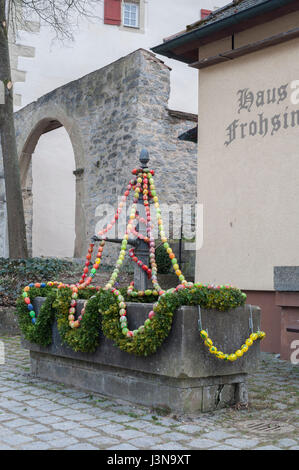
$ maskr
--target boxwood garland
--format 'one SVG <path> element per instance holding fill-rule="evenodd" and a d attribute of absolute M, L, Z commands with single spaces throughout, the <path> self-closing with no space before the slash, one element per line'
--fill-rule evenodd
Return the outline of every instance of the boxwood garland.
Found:
<path fill-rule="evenodd" d="M 99 343 L 99 336 L 101 325 L 101 317 L 98 312 L 99 305 L 98 307 L 99 298 L 95 296 L 93 291 L 88 291 L 88 289 L 80 291 L 80 298 L 89 299 L 85 308 L 85 314 L 78 329 L 73 329 L 69 326 L 68 311 L 72 296 L 72 292 L 70 288 L 63 288 L 58 291 L 54 306 L 56 309 L 57 326 L 62 342 L 66 344 L 76 352 L 84 352 L 91 353 L 95 351 Z"/>
<path fill-rule="evenodd" d="M 149 325 L 141 325 L 136 336 L 129 338 L 124 336 L 121 329 L 119 321 L 119 310 L 117 301 L 112 293 L 108 291 L 102 291 L 97 294 L 99 297 L 101 306 L 99 310 L 102 316 L 102 326 L 103 334 L 109 339 L 113 340 L 116 346 L 123 351 L 140 356 L 147 356 L 156 352 L 157 348 L 162 345 L 163 341 L 167 338 L 171 328 L 173 316 L 173 312 L 162 308 L 157 307 L 156 311 L 156 315 L 152 320 Z"/>
<path fill-rule="evenodd" d="M 223 311 L 243 305 L 246 299 L 246 295 L 236 288 L 228 288 L 224 286 L 214 289 L 200 285 L 196 285 L 190 289 L 186 288 L 177 290 L 171 289 L 161 296 L 154 306 L 155 315 L 151 322 L 140 327 L 137 334 L 131 338 L 125 337 L 122 333 L 119 323 L 119 311 L 117 302 L 114 295 L 107 291 L 102 291 L 97 294 L 99 298 L 100 312 L 102 315 L 102 329 L 105 336 L 114 341 L 115 345 L 123 351 L 140 356 L 146 356 L 155 353 L 169 334 L 172 325 L 173 315 L 178 308 L 184 305 L 199 305 L 203 308 Z"/>
<path fill-rule="evenodd" d="M 88 299 L 85 309 L 85 313 L 80 324 L 80 328 L 74 329 L 69 326 L 68 315 L 69 306 L 72 296 L 72 290 L 67 287 L 61 289 L 51 288 L 31 288 L 30 293 L 31 300 L 38 296 L 46 296 L 46 300 L 42 306 L 35 325 L 32 324 L 27 307 L 22 298 L 18 299 L 17 308 L 20 327 L 27 340 L 44 346 L 51 344 L 52 338 L 52 324 L 56 315 L 58 329 L 62 342 L 77 352 L 85 352 L 90 353 L 94 352 L 99 344 L 101 327 L 105 336 L 113 341 L 116 346 L 123 351 L 138 356 L 147 356 L 154 353 L 162 344 L 169 334 L 172 325 L 173 315 L 178 308 L 184 305 L 199 305 L 203 308 L 223 311 L 243 305 L 246 299 L 246 295 L 236 288 L 221 286 L 213 288 L 196 284 L 192 288 L 170 289 L 164 293 L 154 305 L 155 316 L 150 322 L 139 327 L 137 336 L 129 338 L 123 336 L 119 321 L 119 310 L 117 300 L 111 291 L 102 288 L 95 294 L 94 290 L 85 289 L 79 291 L 79 298 Z M 126 289 L 121 289 L 122 294 L 128 302 L 153 302 L 154 296 L 135 297 L 127 296 Z"/>
<path fill-rule="evenodd" d="M 30 342 L 38 344 L 42 346 L 47 346 L 51 344 L 52 340 L 52 326 L 55 316 L 55 308 L 52 306 L 56 298 L 56 289 L 48 288 L 34 288 L 36 287 L 30 289 L 30 298 L 32 302 L 37 297 L 46 297 L 46 300 L 41 307 L 40 311 L 35 324 L 32 324 L 32 320 L 28 313 L 28 309 L 23 297 L 21 297 L 17 300 L 16 311 L 17 317 L 18 315 L 19 326 L 24 336 L 24 338 Z"/>

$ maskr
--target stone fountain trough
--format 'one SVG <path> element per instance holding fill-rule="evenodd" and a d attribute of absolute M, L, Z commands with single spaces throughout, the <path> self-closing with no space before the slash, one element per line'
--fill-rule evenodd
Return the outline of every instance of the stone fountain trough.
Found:
<path fill-rule="evenodd" d="M 119 398 L 133 403 L 152 407 L 170 409 L 176 412 L 205 412 L 240 403 L 246 404 L 248 400 L 246 377 L 257 369 L 260 357 L 260 349 L 259 340 L 255 342 L 246 354 L 235 362 L 222 361 L 211 355 L 201 340 L 198 327 L 198 307 L 183 306 L 175 313 L 172 328 L 169 336 L 159 350 L 153 355 L 146 357 L 136 357 L 120 350 L 100 332 L 100 344 L 95 353 L 77 353 L 61 343 L 56 323 L 53 326 L 53 341 L 49 347 L 43 347 L 23 341 L 23 346 L 30 350 L 31 374 L 40 378 L 63 383 L 80 389 L 98 393 L 114 398 Z M 251 333 L 249 325 L 250 310 L 249 304 L 226 312 L 200 309 L 203 328 L 207 330 L 215 345 L 223 351 L 229 353 L 233 352 L 240 347 Z M 134 329 L 143 323 L 152 308 L 152 304 L 128 303 L 128 315 L 130 328 Z M 257 331 L 260 325 L 260 307 L 252 307 L 253 330 Z M 34 301 L 37 314 L 45 299 L 39 297 Z M 77 309 L 81 311 L 84 301 L 78 301 Z"/>

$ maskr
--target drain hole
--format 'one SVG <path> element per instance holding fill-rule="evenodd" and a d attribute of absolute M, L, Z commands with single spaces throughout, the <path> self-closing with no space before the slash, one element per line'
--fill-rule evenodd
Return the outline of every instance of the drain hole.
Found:
<path fill-rule="evenodd" d="M 250 432 L 259 433 L 263 434 L 264 433 L 283 433 L 290 432 L 295 429 L 294 426 L 291 425 L 287 423 L 279 422 L 272 421 L 272 422 L 255 421 L 255 422 L 250 421 L 246 421 L 241 424 L 240 423 L 240 428 L 245 429 Z"/>
<path fill-rule="evenodd" d="M 278 431 L 282 428 L 281 427 L 279 424 L 263 423 L 259 423 L 257 424 L 255 423 L 248 426 L 250 430 L 261 431 L 265 431 L 269 430 L 274 431 Z"/>

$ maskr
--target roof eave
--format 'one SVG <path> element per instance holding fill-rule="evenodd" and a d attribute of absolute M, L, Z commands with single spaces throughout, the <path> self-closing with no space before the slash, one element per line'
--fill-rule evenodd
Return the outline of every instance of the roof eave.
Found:
<path fill-rule="evenodd" d="M 272 11 L 278 8 L 293 2 L 295 0 L 269 0 L 266 2 L 252 7 L 245 10 L 213 23 L 204 25 L 197 29 L 192 30 L 152 48 L 151 49 L 154 53 L 158 54 L 187 63 L 191 63 L 193 61 L 188 59 L 183 55 L 176 55 L 173 51 L 178 48 L 195 42 L 219 32 L 231 28 L 235 25 L 255 17 Z"/>

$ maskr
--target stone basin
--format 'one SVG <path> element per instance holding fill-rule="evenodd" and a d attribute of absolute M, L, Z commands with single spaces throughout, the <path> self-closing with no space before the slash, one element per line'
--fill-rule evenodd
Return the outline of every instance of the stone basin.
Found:
<path fill-rule="evenodd" d="M 22 340 L 24 347 L 30 349 L 31 372 L 34 376 L 63 383 L 84 390 L 156 408 L 166 408 L 178 412 L 212 411 L 218 408 L 239 403 L 246 404 L 248 399 L 246 381 L 247 375 L 257 369 L 260 357 L 259 339 L 253 345 L 243 357 L 234 362 L 226 362 L 211 355 L 200 337 L 198 326 L 199 307 L 183 306 L 174 314 L 172 329 L 168 337 L 156 353 L 147 357 L 137 357 L 120 350 L 100 332 L 100 343 L 95 353 L 77 353 L 61 343 L 56 323 L 53 324 L 53 343 L 47 348 Z M 202 327 L 207 330 L 215 345 L 224 352 L 231 353 L 240 347 L 251 332 L 249 327 L 250 307 L 246 305 L 226 312 L 201 309 Z M 127 303 L 129 328 L 135 329 L 143 323 L 152 308 L 152 304 Z M 260 325 L 260 307 L 252 307 L 253 330 L 257 331 Z M 37 314 L 45 298 L 36 298 L 34 302 Z M 79 300 L 77 308 L 81 311 L 84 302 Z"/>

